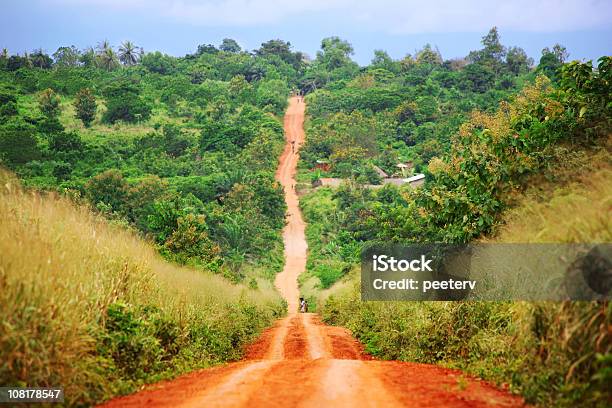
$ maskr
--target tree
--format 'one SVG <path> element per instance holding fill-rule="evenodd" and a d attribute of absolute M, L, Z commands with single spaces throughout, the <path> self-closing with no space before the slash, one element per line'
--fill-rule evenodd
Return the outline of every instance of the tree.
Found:
<path fill-rule="evenodd" d="M 39 158 L 40 156 L 40 151 L 38 147 L 35 130 L 31 125 L 27 125 L 22 123 L 10 124 L 0 127 L 0 160 L 5 162 L 10 165 L 20 165 Z"/>
<path fill-rule="evenodd" d="M 277 56 L 288 64 L 292 65 L 295 69 L 299 69 L 301 65 L 301 54 L 293 53 L 291 50 L 292 47 L 290 42 L 286 42 L 279 39 L 275 39 L 262 43 L 259 49 L 255 50 L 255 55 L 265 58 L 272 56 Z"/>
<path fill-rule="evenodd" d="M 33 66 L 32 58 L 28 52 L 24 52 L 23 61 L 23 67 L 28 68 L 32 68 Z"/>
<path fill-rule="evenodd" d="M 0 69 L 6 69 L 8 62 L 9 57 L 8 50 L 7 48 L 3 48 L 1 52 L 0 53 Z"/>
<path fill-rule="evenodd" d="M 553 54 L 559 63 L 561 64 L 565 63 L 565 62 L 569 56 L 569 54 L 567 51 L 566 47 L 563 46 L 557 43 L 553 46 L 552 51 L 547 47 L 545 47 L 542 51 L 542 55 L 549 54 Z"/>
<path fill-rule="evenodd" d="M 58 179 L 59 180 L 67 180 L 70 176 L 73 170 L 73 166 L 69 163 L 61 161 L 59 162 L 55 162 L 55 164 L 52 171 L 52 175 Z"/>
<path fill-rule="evenodd" d="M 52 150 L 60 152 L 80 152 L 83 148 L 83 143 L 78 133 L 74 132 L 59 132 L 51 135 L 49 141 L 49 146 Z"/>
<path fill-rule="evenodd" d="M 2 104 L 0 104 L 0 118 L 4 119 L 5 120 L 10 117 L 18 115 L 19 111 L 16 103 L 12 101 Z"/>
<path fill-rule="evenodd" d="M 256 92 L 256 101 L 259 106 L 264 106 L 268 105 L 271 106 L 274 112 L 281 115 L 287 104 L 287 95 L 289 91 L 286 81 L 279 79 L 274 80 L 265 80 L 260 82 Z"/>
<path fill-rule="evenodd" d="M 554 82 L 557 82 L 559 77 L 558 73 L 559 69 L 563 64 L 569 55 L 565 47 L 559 44 L 555 44 L 552 50 L 547 47 L 542 50 L 542 54 L 536 71 L 543 73 Z"/>
<path fill-rule="evenodd" d="M 85 127 L 89 127 L 96 117 L 97 107 L 96 99 L 92 92 L 89 88 L 82 88 L 76 95 L 74 102 L 74 106 L 76 111 L 75 116 L 82 121 Z"/>
<path fill-rule="evenodd" d="M 173 124 L 168 124 L 163 127 L 164 148 L 167 154 L 173 157 L 178 157 L 184 154 L 187 148 L 189 148 L 191 144 L 189 139 L 184 135 L 182 134 L 181 130 L 177 125 Z"/>
<path fill-rule="evenodd" d="M 385 70 L 396 73 L 399 72 L 400 64 L 394 61 L 393 60 L 386 51 L 382 50 L 374 50 L 374 57 L 371 62 L 371 66 L 373 67 L 385 69 Z"/>
<path fill-rule="evenodd" d="M 134 65 L 139 61 L 140 55 L 139 47 L 135 46 L 131 41 L 124 41 L 119 48 L 119 60 L 125 65 L 129 66 Z"/>
<path fill-rule="evenodd" d="M 103 94 L 106 99 L 107 110 L 103 117 L 104 122 L 114 123 L 119 120 L 127 122 L 135 122 L 149 119 L 151 112 L 151 106 L 142 99 L 140 95 L 140 86 L 138 82 L 128 79 L 121 79 L 115 81 L 103 89 Z"/>
<path fill-rule="evenodd" d="M 89 68 L 97 66 L 96 65 L 96 53 L 93 47 L 87 47 L 83 52 L 80 57 L 80 61 L 84 66 Z"/>
<path fill-rule="evenodd" d="M 484 57 L 489 58 L 496 61 L 501 61 L 505 54 L 505 48 L 500 42 L 500 37 L 498 32 L 497 27 L 492 27 L 488 34 L 482 38 L 482 43 L 484 47 Z"/>
<path fill-rule="evenodd" d="M 119 65 L 119 61 L 115 52 L 106 39 L 98 45 L 98 51 L 96 56 L 96 60 L 97 66 L 106 70 L 109 71 L 116 69 Z"/>
<path fill-rule="evenodd" d="M 207 264 L 220 262 L 219 256 L 221 252 L 221 248 L 209 238 L 205 217 L 201 215 L 188 214 L 177 219 L 177 226 L 164 243 L 164 249 L 175 255 L 170 257 L 181 264 L 192 262 Z"/>
<path fill-rule="evenodd" d="M 142 65 L 146 67 L 150 72 L 152 72 L 164 75 L 170 74 L 173 72 L 175 65 L 175 58 L 162 53 L 158 51 L 152 53 L 148 53 L 142 56 L 140 60 Z"/>
<path fill-rule="evenodd" d="M 6 64 L 6 68 L 10 71 L 15 71 L 23 67 L 27 67 L 28 65 L 25 57 L 22 57 L 18 55 L 11 55 L 8 59 Z"/>
<path fill-rule="evenodd" d="M 426 44 L 421 50 L 416 53 L 415 57 L 417 64 L 441 65 L 443 61 L 442 56 L 436 46 L 435 50 L 430 44 Z"/>
<path fill-rule="evenodd" d="M 467 65 L 463 70 L 462 73 L 467 82 L 467 87 L 474 92 L 482 93 L 485 92 L 494 85 L 495 75 L 492 69 L 485 65 L 474 63 Z"/>
<path fill-rule="evenodd" d="M 39 107 L 42 112 L 46 117 L 51 119 L 59 117 L 60 111 L 60 99 L 58 95 L 51 89 L 49 88 L 40 93 L 38 100 Z"/>
<path fill-rule="evenodd" d="M 53 55 L 54 60 L 56 66 L 61 67 L 73 67 L 78 66 L 80 61 L 81 55 L 78 49 L 74 46 L 69 47 L 65 46 L 63 47 L 59 47 Z"/>
<path fill-rule="evenodd" d="M 126 214 L 126 205 L 128 197 L 128 185 L 120 171 L 115 169 L 111 169 L 101 173 L 92 178 L 86 183 L 85 188 L 86 195 L 92 204 L 96 205 L 102 203 L 109 207 L 114 212 L 122 214 Z"/>
<path fill-rule="evenodd" d="M 0 117 L 5 119 L 9 117 L 14 116 L 18 114 L 17 99 L 16 95 L 10 92 L 0 90 Z"/>
<path fill-rule="evenodd" d="M 482 39 L 481 42 L 484 48 L 480 50 L 470 52 L 468 58 L 471 62 L 484 65 L 492 69 L 495 74 L 499 73 L 504 58 L 506 54 L 506 49 L 500 42 L 500 38 L 497 27 L 493 27 Z"/>
<path fill-rule="evenodd" d="M 222 51 L 232 53 L 237 53 L 241 52 L 241 48 L 239 44 L 234 40 L 229 38 L 224 38 L 219 48 Z"/>
<path fill-rule="evenodd" d="M 527 56 L 526 52 L 522 48 L 518 47 L 509 47 L 506 57 L 506 64 L 509 71 L 516 75 L 526 72 L 532 67 L 533 63 L 533 59 Z"/>
<path fill-rule="evenodd" d="M 46 69 L 51 69 L 53 61 L 42 49 L 37 49 L 32 53 L 30 57 L 32 66 L 39 68 Z"/>
<path fill-rule="evenodd" d="M 210 44 L 201 44 L 200 46 L 199 44 L 196 52 L 196 56 L 199 56 L 205 54 L 215 54 L 219 51 L 214 45 Z"/>
<path fill-rule="evenodd" d="M 321 51 L 317 52 L 317 60 L 325 67 L 329 70 L 336 69 L 346 65 L 351 62 L 350 57 L 354 52 L 352 45 L 348 42 L 336 36 L 324 38 L 321 43 Z"/>

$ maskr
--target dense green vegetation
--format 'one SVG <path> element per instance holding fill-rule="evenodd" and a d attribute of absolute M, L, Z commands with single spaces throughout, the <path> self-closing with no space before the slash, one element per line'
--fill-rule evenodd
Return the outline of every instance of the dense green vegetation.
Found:
<path fill-rule="evenodd" d="M 462 68 L 452 69 L 450 62 L 413 61 L 408 68 L 389 60 L 384 80 L 377 79 L 381 55 L 347 81 L 335 79 L 307 96 L 309 122 L 301 178 L 303 182 L 325 174 L 316 168 L 317 160 L 327 162 L 329 174 L 349 179 L 338 189 L 320 188 L 301 197 L 310 249 L 307 273 L 301 277 L 302 293 L 313 300 L 320 296 L 319 308 L 327 322 L 349 327 L 374 355 L 384 358 L 445 364 L 509 386 L 532 402 L 548 406 L 605 405 L 609 401 L 610 337 L 607 329 L 612 317 L 608 303 L 408 303 L 360 302 L 357 265 L 361 248 L 372 241 L 465 243 L 475 239 L 488 239 L 502 228 L 507 210 L 530 215 L 529 209 L 515 209 L 530 196 L 552 189 L 550 196 L 585 194 L 594 198 L 577 209 L 575 201 L 554 202 L 555 211 L 566 216 L 562 224 L 546 210 L 547 219 L 536 216 L 522 224 L 541 225 L 538 231 L 508 227 L 513 241 L 608 242 L 612 239 L 604 202 L 609 202 L 609 136 L 612 129 L 612 57 L 602 57 L 595 68 L 590 62 L 563 63 L 567 56 L 561 46 L 544 50 L 540 64 L 533 70 L 526 61 L 517 71 L 513 59 L 522 52 L 500 46 L 494 29 L 483 40 L 484 48 L 470 54 Z M 374 163 L 390 173 L 396 163 L 410 160 L 427 177 L 425 186 L 416 190 L 389 186 L 375 190 L 363 186 L 377 182 L 370 168 Z M 584 190 L 569 186 L 579 180 L 585 184 L 592 176 L 605 185 Z M 370 75 L 366 88 L 357 86 L 359 76 Z M 488 86 L 466 81 L 472 74 Z M 444 85 L 442 74 L 452 79 Z"/>
<path fill-rule="evenodd" d="M 560 69 L 567 54 L 563 47 L 556 45 L 552 51 L 544 48 L 540 64 L 534 69 L 527 58 L 515 59 L 525 53 L 514 47 L 507 49 L 500 44 L 497 31 L 494 27 L 482 40 L 483 48 L 473 52 L 461 63 L 442 60 L 429 46 L 418 54 L 406 68 L 397 61 L 387 61 L 395 70 L 391 70 L 387 81 L 368 88 L 387 93 L 405 92 L 396 98 L 399 106 L 411 103 L 420 110 L 428 104 L 416 101 L 430 94 L 427 88 L 405 84 L 411 77 L 432 85 L 442 73 L 455 80 L 446 83 L 438 82 L 435 105 L 446 107 L 414 128 L 417 133 L 422 126 L 438 127 L 435 133 L 410 146 L 397 138 L 401 123 L 387 118 L 398 112 L 396 107 L 378 110 L 362 107 L 347 113 L 351 105 L 339 106 L 325 102 L 337 98 L 340 102 L 350 94 L 360 93 L 342 81 L 330 82 L 324 89 L 308 94 L 308 111 L 311 116 L 300 177 L 302 181 L 318 177 L 323 173 L 313 169 L 317 160 L 328 161 L 331 174 L 348 178 L 350 182 L 333 192 L 323 189 L 301 199 L 308 225 L 309 238 L 323 235 L 325 240 L 311 239 L 312 251 L 308 269 L 310 274 L 336 277 L 319 279 L 325 288 L 348 270 L 347 266 L 357 260 L 363 243 L 371 240 L 392 241 L 463 243 L 490 232 L 506 206 L 508 194 L 521 186 L 527 175 L 536 173 L 550 162 L 559 142 L 588 144 L 605 135 L 609 125 L 608 88 L 609 58 L 602 58 L 599 71 L 593 72 L 589 64 L 571 63 Z M 375 163 L 391 174 L 396 163 L 411 160 L 415 168 L 427 175 L 426 188 L 416 191 L 402 190 L 390 185 L 378 190 L 363 188 L 363 183 L 376 183 L 377 173 L 370 166 Z M 493 87 L 480 91 L 461 87 L 467 70 L 488 70 L 495 73 L 494 79 L 512 78 L 517 85 L 503 90 Z M 430 143 L 441 144 L 430 154 L 423 154 L 422 147 Z M 362 69 L 364 73 L 371 72 L 381 59 L 376 57 L 370 66 Z M 542 74 L 550 72 L 558 85 Z M 451 94 L 456 94 L 456 99 L 444 99 Z M 518 93 L 518 84 L 525 84 Z"/>
<path fill-rule="evenodd" d="M 474 109 L 485 111 L 493 109 L 499 101 L 506 99 L 534 77 L 536 72 L 531 69 L 533 62 L 522 49 L 515 47 L 506 48 L 501 45 L 497 29 L 493 28 L 482 40 L 483 48 L 462 59 L 444 61 L 438 50 L 427 45 L 413 56 L 409 55 L 399 61 L 393 60 L 382 50 L 377 51 L 370 65 L 360 69 L 349 57 L 352 50 L 347 43 L 338 42 L 323 48 L 304 75 L 313 80 L 302 83 L 311 92 L 307 98 L 309 119 L 308 142 L 302 153 L 303 165 L 311 169 L 317 160 L 329 163 L 331 175 L 355 178 L 362 182 L 377 183 L 377 175 L 372 170 L 372 164 L 377 165 L 390 175 L 398 172 L 397 163 L 412 162 L 413 170 L 422 171 L 429 160 L 448 151 L 451 137 Z M 556 53 L 545 51 L 544 56 L 559 65 L 563 60 L 562 47 Z M 343 58 L 332 58 L 332 54 L 340 54 Z"/>
<path fill-rule="evenodd" d="M 292 52 L 289 43 L 272 39 L 253 53 L 242 51 L 233 40 L 226 39 L 219 48 L 204 44 L 193 54 L 177 58 L 156 52 L 144 54 L 131 42 L 123 43 L 117 51 L 106 42 L 81 52 L 73 47 L 61 47 L 50 57 L 40 50 L 28 55 L 0 56 L 0 160 L 18 174 L 27 186 L 64 192 L 74 197 L 81 197 L 110 219 L 133 227 L 157 243 L 162 254 L 170 260 L 217 270 L 236 280 L 244 279 L 246 265 L 265 265 L 268 279 L 281 264 L 279 232 L 284 222 L 284 203 L 280 186 L 272 178 L 284 140 L 280 118 L 284 110 L 290 86 L 296 83 L 303 66 L 301 54 Z"/>

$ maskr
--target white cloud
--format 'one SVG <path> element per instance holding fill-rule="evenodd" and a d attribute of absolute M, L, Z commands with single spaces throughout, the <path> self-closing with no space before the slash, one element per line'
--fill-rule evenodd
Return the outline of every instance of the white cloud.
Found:
<path fill-rule="evenodd" d="M 365 28 L 389 33 L 458 32 L 482 32 L 495 25 L 505 30 L 540 32 L 569 31 L 612 27 L 612 2 L 608 0 L 508 0 L 502 1 L 488 0 L 378 0 L 374 1 L 342 0 L 141 0 L 47 0 L 54 3 L 65 5 L 135 10 L 141 13 L 170 18 L 180 22 L 206 26 L 257 26 L 281 22 L 293 18 L 297 23 L 308 24 L 299 18 L 321 15 L 331 16 L 347 24 L 357 24 Z"/>

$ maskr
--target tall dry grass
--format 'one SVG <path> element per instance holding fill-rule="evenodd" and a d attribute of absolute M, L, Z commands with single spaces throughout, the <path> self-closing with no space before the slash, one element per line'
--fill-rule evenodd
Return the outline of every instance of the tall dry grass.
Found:
<path fill-rule="evenodd" d="M 99 356 L 99 334 L 103 329 L 107 308 L 114 303 L 155 307 L 182 330 L 182 336 L 189 336 L 191 326 L 203 327 L 221 336 L 226 327 L 229 335 L 236 337 L 227 341 L 228 347 L 237 347 L 274 318 L 282 310 L 281 301 L 271 287 L 255 290 L 230 283 L 219 276 L 170 264 L 161 259 L 152 247 L 132 233 L 107 222 L 87 209 L 56 195 L 24 191 L 12 175 L 0 169 L 0 355 L 0 385 L 63 386 L 70 403 L 89 403 L 131 388 L 121 385 L 122 374 L 108 365 L 109 361 Z M 227 356 L 209 355 L 209 361 L 184 361 L 178 371 L 222 360 Z M 234 306 L 240 304 L 254 311 L 255 319 L 239 315 Z"/>
<path fill-rule="evenodd" d="M 548 180 L 546 176 L 539 175 L 533 178 L 533 185 L 518 198 L 515 206 L 504 214 L 502 223 L 493 236 L 482 240 L 490 242 L 520 242 L 524 243 L 553 242 L 559 243 L 612 242 L 612 164 L 609 153 L 612 149 L 612 137 L 605 146 L 595 152 L 569 152 L 564 149 L 560 150 L 557 164 L 550 172 L 549 177 L 554 176 L 554 181 Z"/>

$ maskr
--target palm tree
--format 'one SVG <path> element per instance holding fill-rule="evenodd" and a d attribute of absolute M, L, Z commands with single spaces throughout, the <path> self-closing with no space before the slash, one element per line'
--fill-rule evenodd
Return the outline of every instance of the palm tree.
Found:
<path fill-rule="evenodd" d="M 52 62 L 50 58 L 41 48 L 38 49 L 34 50 L 30 57 L 32 62 L 32 65 L 39 68 L 50 68 L 51 66 L 51 62 Z"/>
<path fill-rule="evenodd" d="M 8 59 L 9 55 L 8 54 L 8 50 L 7 48 L 3 48 L 1 53 L 0 54 L 0 58 L 4 59 Z"/>
<path fill-rule="evenodd" d="M 28 53 L 29 52 L 24 52 L 23 63 L 24 61 L 24 66 L 30 68 L 33 66 L 31 57 L 30 56 Z"/>
<path fill-rule="evenodd" d="M 100 54 L 106 51 L 107 49 L 112 48 L 108 40 L 105 39 L 97 45 L 98 54 Z"/>
<path fill-rule="evenodd" d="M 119 48 L 119 58 L 122 63 L 129 66 L 136 64 L 138 61 L 140 56 L 139 47 L 135 46 L 131 41 L 124 41 Z"/>
<path fill-rule="evenodd" d="M 87 67 L 91 67 L 95 66 L 96 62 L 96 53 L 93 47 L 89 46 L 82 51 L 80 61 Z"/>
<path fill-rule="evenodd" d="M 107 40 L 105 40 L 98 44 L 97 61 L 98 66 L 109 71 L 115 69 L 119 64 L 117 56 L 115 52 L 112 47 Z"/>

